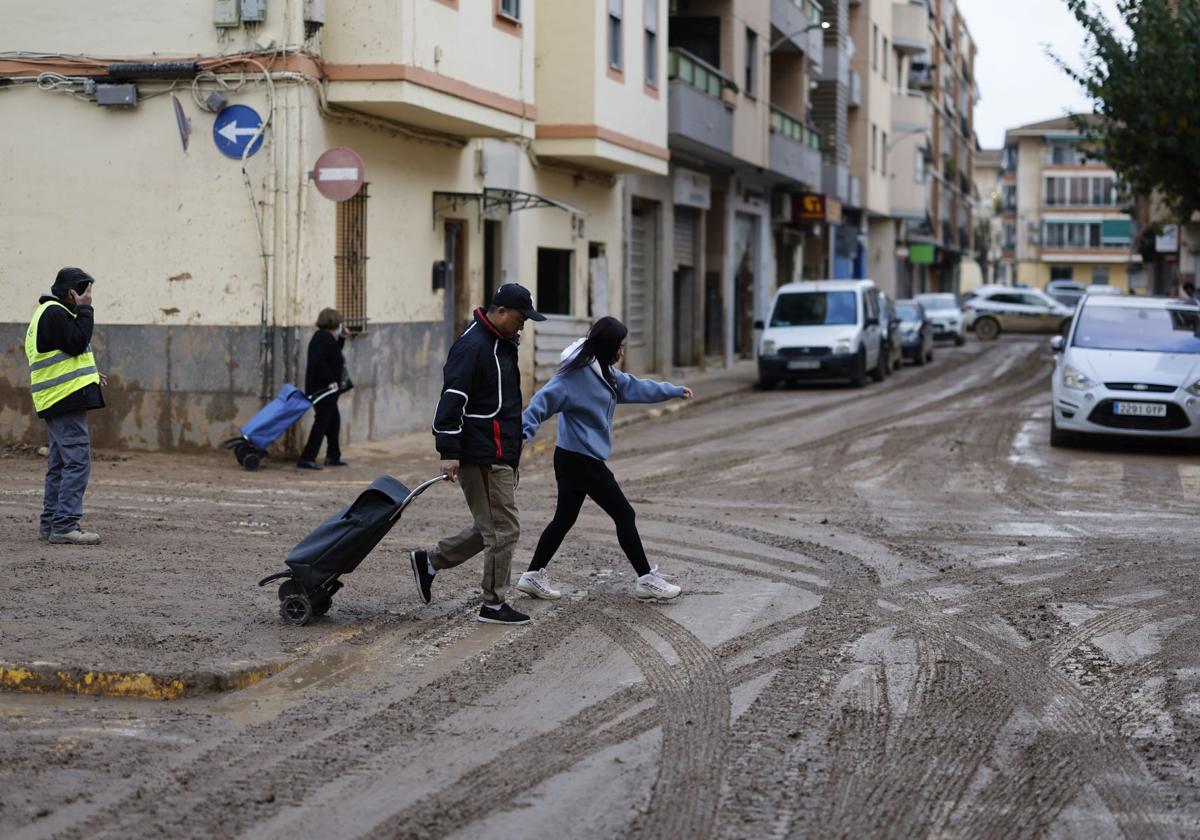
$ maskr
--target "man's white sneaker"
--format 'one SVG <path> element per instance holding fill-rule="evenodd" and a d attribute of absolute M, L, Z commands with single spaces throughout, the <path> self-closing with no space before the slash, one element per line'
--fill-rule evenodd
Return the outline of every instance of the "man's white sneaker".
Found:
<path fill-rule="evenodd" d="M 681 587 L 666 581 L 657 572 L 652 570 L 649 574 L 638 577 L 635 589 L 635 597 L 642 600 L 668 600 L 678 597 L 681 593 Z"/>
<path fill-rule="evenodd" d="M 561 598 L 561 592 L 551 588 L 547 575 L 544 568 L 534 572 L 526 571 L 520 577 L 516 585 L 518 590 L 534 597 L 549 600 L 555 600 Z"/>

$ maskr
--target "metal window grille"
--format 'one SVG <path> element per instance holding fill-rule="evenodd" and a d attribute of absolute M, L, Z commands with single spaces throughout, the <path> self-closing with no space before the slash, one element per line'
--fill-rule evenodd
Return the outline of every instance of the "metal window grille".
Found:
<path fill-rule="evenodd" d="M 351 332 L 362 333 L 367 329 L 366 289 L 367 241 L 367 184 L 363 184 L 361 190 L 353 197 L 337 204 L 336 218 L 337 230 L 335 259 L 336 273 L 336 307 L 343 317 L 344 323 Z"/>

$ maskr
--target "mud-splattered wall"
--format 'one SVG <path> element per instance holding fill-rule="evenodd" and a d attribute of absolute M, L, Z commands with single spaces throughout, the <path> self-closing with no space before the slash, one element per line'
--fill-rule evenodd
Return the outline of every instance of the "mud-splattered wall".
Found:
<path fill-rule="evenodd" d="M 94 446 L 141 450 L 174 450 L 212 448 L 233 435 L 262 406 L 261 333 L 258 327 L 97 325 L 93 342 L 99 366 L 110 380 L 105 392 L 107 408 L 89 415 Z M 348 340 L 345 355 L 356 388 L 340 398 L 345 443 L 379 438 L 427 427 L 439 389 L 445 327 L 439 321 L 372 325 L 368 333 Z M 26 324 L 0 323 L 0 442 L 44 443 L 45 427 L 33 414 L 23 347 Z M 304 353 L 310 336 L 306 331 L 277 337 L 274 358 L 273 389 L 289 378 L 303 386 Z M 310 420 L 302 420 L 282 448 L 306 433 Z"/>

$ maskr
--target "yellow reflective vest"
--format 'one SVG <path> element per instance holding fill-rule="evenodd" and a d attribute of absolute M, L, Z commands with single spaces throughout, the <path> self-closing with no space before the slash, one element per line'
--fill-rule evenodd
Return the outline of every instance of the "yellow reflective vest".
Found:
<path fill-rule="evenodd" d="M 98 384 L 100 379 L 90 344 L 82 355 L 73 356 L 58 350 L 39 352 L 37 348 L 37 338 L 40 319 L 50 307 L 60 306 L 74 318 L 75 314 L 66 306 L 56 301 L 49 301 L 40 305 L 34 314 L 26 334 L 25 348 L 29 366 L 32 396 L 35 409 L 38 414 L 90 384 Z"/>

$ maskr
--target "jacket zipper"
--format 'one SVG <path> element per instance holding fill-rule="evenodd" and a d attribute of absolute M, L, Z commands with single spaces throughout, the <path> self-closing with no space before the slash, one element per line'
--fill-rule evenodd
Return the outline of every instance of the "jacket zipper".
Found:
<path fill-rule="evenodd" d="M 497 458 L 503 458 L 503 452 L 501 440 L 501 426 L 498 419 L 493 419 L 493 433 L 496 450 L 496 454 Z"/>

